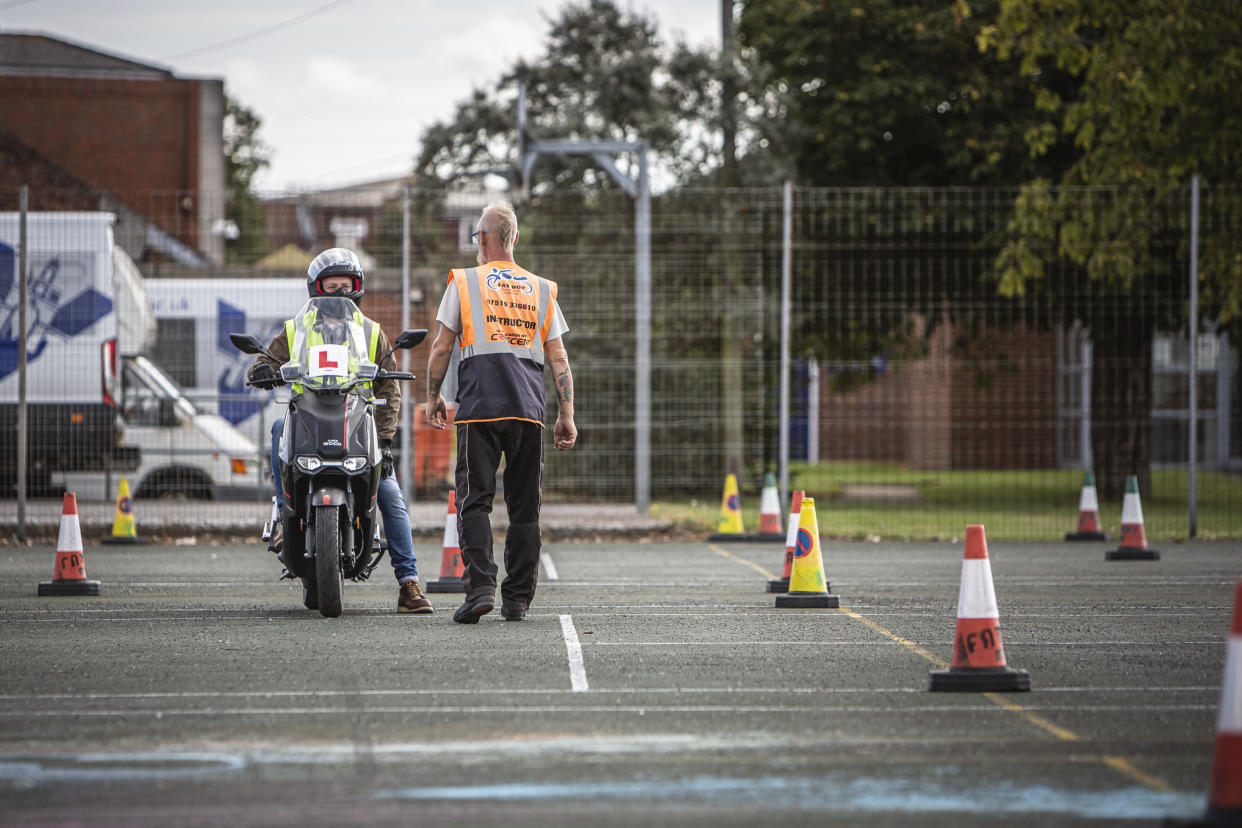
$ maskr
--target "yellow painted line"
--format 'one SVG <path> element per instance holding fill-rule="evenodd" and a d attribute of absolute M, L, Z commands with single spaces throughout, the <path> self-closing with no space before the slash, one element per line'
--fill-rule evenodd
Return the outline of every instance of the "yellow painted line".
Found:
<path fill-rule="evenodd" d="M 714 552 L 724 557 L 749 567 L 765 577 L 769 579 L 776 579 L 780 576 L 778 576 L 755 563 L 735 555 L 714 544 L 708 544 L 709 548 Z"/>
<path fill-rule="evenodd" d="M 838 611 L 862 623 L 882 635 L 898 643 L 922 657 L 940 669 L 948 669 L 949 664 L 945 662 L 930 652 L 884 628 L 867 618 L 847 608 L 839 607 Z"/>
<path fill-rule="evenodd" d="M 1061 727 L 994 692 L 986 692 L 981 695 L 1006 710 L 1019 716 L 1034 726 L 1063 741 L 1077 742 L 1082 740 L 1075 732 Z M 933 654 L 854 611 L 840 606 L 838 611 L 910 650 L 940 669 L 949 669 L 949 664 Z M 1161 792 L 1172 792 L 1176 790 L 1161 780 L 1136 768 L 1127 760 L 1120 757 L 1104 756 L 1097 760 L 1120 773 L 1149 788 Z M 733 554 L 714 544 L 708 544 L 711 550 L 724 557 L 749 567 L 765 577 L 774 579 L 778 576 L 755 563 Z"/>
<path fill-rule="evenodd" d="M 1062 741 L 1080 741 L 1080 737 L 1071 731 L 1060 727 L 1012 702 L 1006 698 L 993 692 L 984 692 L 983 696 L 999 706 L 1018 715 L 1037 727 L 1046 731 Z"/>
<path fill-rule="evenodd" d="M 1159 779 L 1136 768 L 1128 761 L 1119 757 L 1106 757 L 1101 758 L 1102 763 L 1133 779 L 1143 785 L 1159 792 L 1174 793 L 1176 789 Z"/>

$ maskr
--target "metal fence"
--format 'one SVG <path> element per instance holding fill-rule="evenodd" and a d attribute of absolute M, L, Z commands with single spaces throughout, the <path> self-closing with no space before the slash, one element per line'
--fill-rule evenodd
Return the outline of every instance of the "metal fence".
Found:
<path fill-rule="evenodd" d="M 820 497 L 822 530 L 854 536 L 953 537 L 966 522 L 1004 522 L 1010 535 L 1045 538 L 1073 529 L 1082 472 L 1103 468 L 1141 476 L 1151 536 L 1185 536 L 1189 509 L 1188 429 L 1198 428 L 1199 534 L 1242 537 L 1242 395 L 1235 342 L 1207 314 L 1197 350 L 1197 412 L 1190 417 L 1188 330 L 1189 201 L 1159 202 L 1144 216 L 1147 274 L 1124 288 L 1107 287 L 1048 247 L 1041 280 L 1019 298 L 1005 298 L 995 288 L 996 258 L 1013 233 L 1014 189 L 792 189 L 789 309 L 782 316 L 783 192 L 775 189 L 675 191 L 651 199 L 650 492 L 656 507 L 712 515 L 727 473 L 736 473 L 755 514 L 765 473 L 781 470 L 781 342 L 784 324 L 790 342 L 789 486 Z M 244 387 L 245 359 L 226 340 L 232 331 L 270 338 L 305 297 L 305 266 L 317 251 L 336 244 L 357 249 L 369 266 L 364 309 L 392 335 L 403 323 L 431 328 L 449 269 L 474 263 L 469 234 L 490 195 L 480 191 L 406 192 L 399 182 L 345 191 L 265 196 L 263 225 L 213 229 L 259 245 L 257 261 L 203 263 L 185 232 L 196 194 L 110 194 L 32 189 L 29 194 L 28 394 L 31 406 L 31 496 L 49 496 L 65 486 L 107 500 L 123 475 L 139 496 L 266 498 L 268 427 L 281 410 L 280 397 Z M 558 193 L 519 203 L 519 264 L 559 283 L 575 386 L 580 443 L 573 452 L 547 452 L 544 495 L 550 499 L 635 500 L 635 230 L 633 201 L 621 191 Z M 18 343 L 17 193 L 0 192 L 0 431 L 13 436 Z M 422 428 L 416 411 L 406 444 L 417 497 L 441 497 L 452 472 L 452 435 Z M 1218 230 L 1242 223 L 1242 189 L 1209 187 L 1202 221 Z M 82 214 L 113 212 L 115 256 Z M 14 491 L 14 439 L 0 443 L 4 497 Z M 405 393 L 421 403 L 426 345 L 408 358 L 419 378 Z M 1134 364 L 1137 349 L 1143 378 L 1128 384 L 1111 381 Z M 1100 515 L 1115 527 L 1121 504 L 1109 496 Z M 1093 446 L 1117 445 L 1120 458 L 1093 456 Z"/>

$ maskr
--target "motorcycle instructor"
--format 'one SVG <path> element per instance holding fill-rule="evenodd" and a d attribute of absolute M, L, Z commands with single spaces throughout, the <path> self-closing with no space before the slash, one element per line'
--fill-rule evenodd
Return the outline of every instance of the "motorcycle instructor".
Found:
<path fill-rule="evenodd" d="M 382 379 L 374 384 L 374 397 L 386 399 L 386 404 L 375 408 L 375 423 L 383 460 L 377 500 L 388 542 L 388 552 L 399 587 L 397 610 L 402 613 L 430 614 L 435 610 L 424 594 L 419 583 L 408 511 L 401 488 L 395 474 L 391 446 L 398 425 L 401 400 L 400 383 L 395 379 Z M 364 270 L 356 255 L 346 248 L 331 248 L 319 254 L 308 267 L 307 286 L 310 298 L 331 296 L 345 298 L 357 303 L 364 293 Z M 248 384 L 270 389 L 281 383 L 278 360 L 289 360 L 295 320 L 289 320 L 266 348 L 276 361 L 260 354 L 248 372 Z M 271 460 L 278 507 L 283 503 L 278 448 L 285 417 L 280 417 L 272 425 Z M 371 342 L 370 360 L 388 352 L 391 346 L 381 328 Z M 385 371 L 398 371 L 396 361 L 391 354 L 378 366 Z M 315 324 L 329 329 L 334 321 L 343 326 L 348 320 L 319 319 Z M 352 321 L 365 326 L 378 324 L 356 312 Z M 317 608 L 317 599 L 307 587 L 305 602 L 310 609 Z M 280 553 L 280 539 L 273 539 L 273 550 Z M 277 531 L 282 531 L 283 521 L 277 521 Z"/>
<path fill-rule="evenodd" d="M 506 576 L 501 586 L 501 616 L 508 621 L 520 621 L 529 609 L 537 584 L 541 544 L 540 519 L 545 403 L 543 366 L 550 363 L 558 410 L 552 437 L 557 450 L 568 450 L 576 441 L 572 376 L 562 336 L 568 329 L 556 299 L 557 285 L 518 266 L 513 260 L 518 231 L 516 214 L 509 202 L 495 201 L 483 210 L 474 233 L 479 267 L 452 270 L 437 316 L 439 326 L 428 360 L 428 423 L 438 430 L 446 427 L 447 407 L 441 391 L 456 340 L 460 347 L 456 424 L 457 436 L 456 499 L 466 598 L 452 618 L 456 623 L 473 624 L 495 607 L 496 573 L 490 517 L 500 456 L 507 460 L 502 484 L 509 517 L 504 553 Z"/>

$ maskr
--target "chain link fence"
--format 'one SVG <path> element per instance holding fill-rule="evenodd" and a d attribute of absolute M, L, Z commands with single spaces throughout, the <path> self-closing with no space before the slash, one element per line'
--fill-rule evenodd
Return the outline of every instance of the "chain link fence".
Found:
<path fill-rule="evenodd" d="M 1189 428 L 1198 428 L 1199 534 L 1211 537 L 1242 537 L 1242 397 L 1235 341 L 1207 307 L 1197 353 L 1198 411 L 1189 412 L 1188 293 L 1189 206 L 1186 199 L 1154 199 L 1141 216 L 1144 272 L 1123 287 L 1093 278 L 1087 267 L 1057 253 L 1055 238 L 1038 251 L 1043 269 L 1020 296 L 1001 295 L 997 263 L 1015 235 L 1015 189 L 825 189 L 793 188 L 789 486 L 817 497 L 823 532 L 858 537 L 956 537 L 969 522 L 1016 537 L 1052 538 L 1073 529 L 1083 473 L 1140 477 L 1150 537 L 1186 536 Z M 70 486 L 82 497 L 110 499 L 123 475 L 138 497 L 222 498 L 262 500 L 271 494 L 266 455 L 282 396 L 245 387 L 248 359 L 231 348 L 227 334 L 244 331 L 268 341 L 305 298 L 305 267 L 316 252 L 332 245 L 352 247 L 369 266 L 363 309 L 393 337 L 407 314 L 412 327 L 431 328 L 449 269 L 474 264 L 469 234 L 490 196 L 480 191 L 406 192 L 395 182 L 334 192 L 265 195 L 262 226 L 216 226 L 211 232 L 248 242 L 252 262 L 210 261 L 199 254 L 196 193 L 100 194 L 40 187 L 29 190 L 27 333 L 30 497 L 49 497 Z M 765 474 L 780 469 L 782 191 L 776 189 L 680 190 L 651 199 L 651 494 L 656 508 L 712 522 L 726 474 L 737 474 L 753 520 Z M 546 455 L 545 498 L 632 503 L 635 496 L 635 203 L 621 191 L 556 193 L 519 203 L 518 263 L 558 283 L 575 386 L 579 446 Z M 19 320 L 17 192 L 0 192 L 0 421 L 3 497 L 14 496 Z M 402 449 L 409 452 L 416 497 L 442 498 L 452 476 L 453 434 L 426 429 L 417 410 Z M 1242 237 L 1242 188 L 1205 189 L 1202 245 Z M 427 345 L 410 352 L 407 399 L 422 403 Z M 1116 531 L 1121 495 L 1102 489 L 1101 518 Z M 109 234 L 90 218 L 100 211 L 115 215 Z M 1106 206 L 1117 190 L 1082 194 Z"/>

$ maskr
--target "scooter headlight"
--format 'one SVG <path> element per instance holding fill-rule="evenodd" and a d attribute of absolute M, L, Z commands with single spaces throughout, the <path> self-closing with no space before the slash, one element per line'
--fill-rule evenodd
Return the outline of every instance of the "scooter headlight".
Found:
<path fill-rule="evenodd" d="M 352 472 L 358 471 L 367 465 L 368 458 L 365 456 L 352 456 L 347 458 L 343 461 L 343 465 L 346 470 Z"/>
<path fill-rule="evenodd" d="M 319 457 L 303 455 L 296 458 L 297 465 L 305 471 L 309 472 L 313 472 L 317 470 L 323 465 L 323 461 Z"/>

